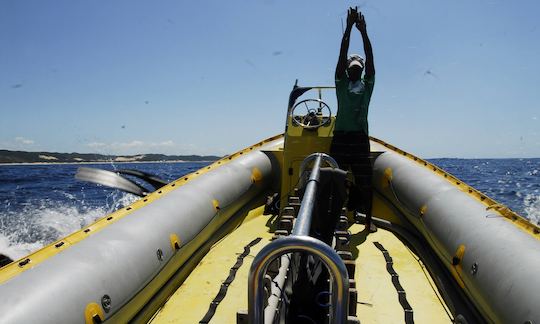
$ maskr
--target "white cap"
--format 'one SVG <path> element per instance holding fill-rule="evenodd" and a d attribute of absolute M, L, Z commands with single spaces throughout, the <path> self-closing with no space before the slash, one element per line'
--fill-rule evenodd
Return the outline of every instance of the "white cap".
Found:
<path fill-rule="evenodd" d="M 353 54 L 349 56 L 348 61 L 348 68 L 350 68 L 356 65 L 357 66 L 359 66 L 362 70 L 364 67 L 364 58 L 357 54 Z"/>

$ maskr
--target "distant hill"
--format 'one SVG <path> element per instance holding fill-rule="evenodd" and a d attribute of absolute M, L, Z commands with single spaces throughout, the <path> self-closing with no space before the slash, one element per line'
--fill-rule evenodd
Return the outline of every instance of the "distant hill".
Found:
<path fill-rule="evenodd" d="M 0 163 L 36 163 L 40 162 L 57 163 L 98 162 L 144 162 L 167 161 L 215 161 L 221 157 L 215 156 L 181 155 L 148 154 L 130 155 L 108 155 L 81 153 L 68 153 L 46 152 L 30 152 L 20 151 L 0 150 Z"/>

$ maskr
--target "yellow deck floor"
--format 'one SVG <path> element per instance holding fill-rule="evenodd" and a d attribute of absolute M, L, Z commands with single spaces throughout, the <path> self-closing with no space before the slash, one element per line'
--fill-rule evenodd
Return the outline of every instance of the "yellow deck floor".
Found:
<path fill-rule="evenodd" d="M 398 294 L 391 280 L 391 276 L 386 269 L 386 261 L 381 251 L 373 243 L 380 242 L 392 257 L 394 269 L 399 276 L 400 283 L 406 293 L 406 297 L 413 310 L 414 323 L 452 323 L 450 316 L 427 270 L 417 256 L 404 245 L 392 232 L 381 229 L 366 236 L 363 231 L 364 225 L 354 224 L 349 230 L 352 234 L 350 245 L 354 258 L 357 254 L 355 277 L 358 295 L 357 315 L 362 323 L 404 323 L 404 311 L 398 299 Z"/>
<path fill-rule="evenodd" d="M 238 255 L 244 252 L 244 247 L 257 237 L 262 237 L 261 241 L 250 249 L 250 254 L 244 258 L 244 262 L 237 272 L 234 280 L 228 289 L 226 297 L 219 305 L 210 323 L 236 323 L 236 311 L 242 309 L 247 310 L 247 291 L 248 271 L 254 257 L 269 241 L 272 236 L 265 225 L 271 216 L 262 216 L 263 207 L 252 211 L 244 223 L 236 230 L 216 244 L 202 260 L 182 285 L 155 316 L 151 323 L 199 323 L 208 310 L 210 304 L 219 291 L 222 282 L 228 277 L 231 267 L 236 263 Z"/>
<path fill-rule="evenodd" d="M 390 232 L 382 229 L 367 236 L 362 232 L 363 226 L 355 224 L 349 229 L 352 233 L 351 244 L 353 255 L 357 256 L 355 277 L 358 293 L 357 315 L 362 323 L 404 323 L 404 311 L 398 300 L 398 295 L 391 281 L 391 276 L 386 269 L 386 262 L 382 253 L 372 242 L 379 242 L 388 251 L 394 261 L 394 269 L 398 273 L 400 282 L 406 293 L 407 299 L 413 310 L 415 323 L 451 323 L 451 319 L 427 271 L 414 253 L 410 250 Z M 202 260 L 182 285 L 170 298 L 164 306 L 152 319 L 151 323 L 198 323 L 205 315 L 211 302 L 219 291 L 221 284 L 227 277 L 232 266 L 236 263 L 238 255 L 244 251 L 244 247 L 257 237 L 261 237 L 262 241 L 252 247 L 239 270 L 224 299 L 218 307 L 210 323 L 236 323 L 236 311 L 247 309 L 247 287 L 248 271 L 254 256 L 268 243 L 271 236 L 266 225 L 270 216 L 262 216 L 262 207 L 252 211 L 246 220 L 239 228 L 216 244 Z"/>

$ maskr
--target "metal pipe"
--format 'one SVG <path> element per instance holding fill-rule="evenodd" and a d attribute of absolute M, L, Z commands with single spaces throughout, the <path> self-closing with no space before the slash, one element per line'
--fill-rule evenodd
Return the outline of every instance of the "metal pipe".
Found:
<path fill-rule="evenodd" d="M 273 324 L 275 315 L 279 305 L 283 292 L 292 255 L 293 254 L 285 254 L 281 256 L 281 259 L 279 271 L 273 281 L 271 287 L 270 296 L 268 299 L 268 304 L 264 312 L 264 324 Z"/>
<path fill-rule="evenodd" d="M 308 165 L 310 163 L 318 157 L 322 157 L 322 161 L 320 162 L 324 162 L 329 166 L 333 168 L 337 168 L 339 167 L 337 162 L 330 155 L 323 153 L 313 153 L 305 158 L 302 163 L 300 167 L 300 171 L 299 173 L 300 175 L 304 172 Z"/>
<path fill-rule="evenodd" d="M 339 256 L 330 246 L 319 240 L 308 236 L 299 236 L 294 235 L 281 238 L 265 246 L 255 257 L 251 266 L 248 281 L 248 313 L 249 323 L 255 324 L 259 323 L 263 323 L 264 317 L 264 275 L 270 263 L 276 258 L 284 254 L 292 252 L 306 252 L 317 256 L 326 266 L 329 271 L 332 284 L 331 288 L 332 292 L 332 308 L 330 320 L 331 323 L 347 323 L 348 307 L 348 298 L 349 280 L 347 270 L 343 262 Z"/>
<path fill-rule="evenodd" d="M 312 213 L 316 202 L 318 185 L 319 181 L 320 171 L 320 166 L 322 158 L 319 154 L 316 158 L 309 178 L 307 182 L 302 201 L 294 227 L 292 235 L 309 235 L 311 225 Z"/>
<path fill-rule="evenodd" d="M 312 212 L 316 202 L 320 173 L 320 169 L 323 161 L 332 167 L 337 169 L 338 165 L 337 162 L 329 155 L 322 153 L 314 153 L 305 158 L 300 169 L 300 174 L 301 176 L 310 161 L 314 160 L 312 169 L 309 177 L 305 185 L 306 189 L 305 189 L 298 215 L 293 230 L 292 235 L 309 235 L 310 227 L 311 226 Z"/>

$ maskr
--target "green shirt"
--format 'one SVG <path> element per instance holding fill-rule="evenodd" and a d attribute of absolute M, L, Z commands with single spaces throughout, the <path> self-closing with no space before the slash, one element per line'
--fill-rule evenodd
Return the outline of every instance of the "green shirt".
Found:
<path fill-rule="evenodd" d="M 374 83 L 374 76 L 367 76 L 355 84 L 349 81 L 348 77 L 344 77 L 343 80 L 336 80 L 336 92 L 338 105 L 338 109 L 335 126 L 335 131 L 363 131 L 368 136 L 368 119 L 367 121 L 369 103 L 373 91 Z"/>

